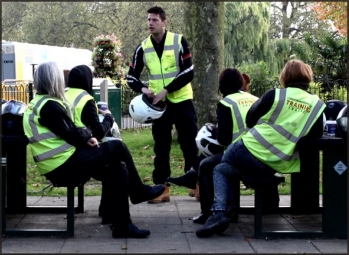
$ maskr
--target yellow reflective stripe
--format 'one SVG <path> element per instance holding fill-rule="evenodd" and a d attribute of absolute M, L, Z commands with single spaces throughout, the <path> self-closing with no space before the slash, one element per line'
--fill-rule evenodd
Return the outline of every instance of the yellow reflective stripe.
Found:
<path fill-rule="evenodd" d="M 249 131 L 258 142 L 274 155 L 285 161 L 289 161 L 300 158 L 298 152 L 294 152 L 291 156 L 284 153 L 270 143 L 264 139 L 261 135 L 255 128 L 251 128 L 250 131 Z"/>
<path fill-rule="evenodd" d="M 180 69 L 179 66 L 179 47 L 180 43 L 179 40 L 179 36 L 178 34 L 174 34 L 173 46 L 176 64 L 177 70 L 177 74 L 175 75 L 177 75 Z M 165 47 L 167 47 L 166 45 Z"/>
<path fill-rule="evenodd" d="M 243 118 L 236 102 L 235 102 L 229 98 L 228 98 L 224 97 L 226 98 L 221 99 L 225 102 L 231 105 L 232 105 L 234 113 L 237 123 L 238 130 L 237 132 L 233 132 L 232 137 L 233 141 L 238 137 L 245 131 L 245 127 Z"/>
<path fill-rule="evenodd" d="M 175 78 L 178 73 L 177 70 L 176 72 L 168 73 L 167 73 L 162 76 L 161 74 L 149 75 L 149 78 L 153 80 L 160 80 L 170 78 Z"/>
<path fill-rule="evenodd" d="M 45 160 L 49 158 L 51 158 L 56 155 L 60 153 L 65 151 L 70 148 L 74 146 L 73 145 L 66 143 L 59 147 L 46 152 L 35 156 L 33 156 L 35 162 L 39 162 Z"/>
<path fill-rule="evenodd" d="M 33 136 L 28 138 L 31 143 L 38 142 L 51 138 L 56 138 L 57 136 L 52 132 L 48 132 L 40 134 L 39 134 L 37 126 L 35 123 L 35 116 L 39 114 L 37 114 L 38 109 L 46 99 L 51 98 L 48 96 L 43 96 L 35 105 L 33 108 L 32 112 L 29 116 L 29 123 Z M 40 155 L 33 156 L 36 163 L 44 159 L 49 158 L 44 156 L 47 154 L 51 157 L 61 152 L 72 147 L 74 147 L 73 146 L 67 143 L 66 143 L 61 146 L 57 148 L 44 153 Z M 60 148 L 64 149 L 61 151 Z M 71 111 L 66 111 L 69 112 Z"/>
<path fill-rule="evenodd" d="M 75 109 L 79 103 L 82 98 L 87 95 L 89 95 L 86 91 L 82 91 L 75 99 L 73 103 L 72 110 L 74 118 L 71 120 L 75 121 L 76 113 L 75 114 Z"/>
<path fill-rule="evenodd" d="M 280 95 L 279 97 L 280 99 L 269 120 L 267 124 L 269 125 L 277 132 L 288 140 L 294 143 L 297 143 L 300 138 L 304 136 L 305 132 L 309 129 L 312 123 L 315 118 L 317 113 L 321 110 L 322 106 L 322 102 L 320 101 L 317 102 L 308 119 L 307 120 L 305 125 L 299 135 L 300 136 L 295 136 L 279 125 L 275 125 L 275 122 L 279 116 L 281 111 L 282 111 L 283 107 L 286 102 L 286 89 L 280 89 Z M 257 123 L 258 125 L 264 123 L 260 118 Z"/>
<path fill-rule="evenodd" d="M 38 142 L 48 139 L 52 138 L 56 138 L 57 136 L 52 132 L 46 132 L 48 133 L 43 133 L 39 135 L 28 138 L 30 143 Z"/>

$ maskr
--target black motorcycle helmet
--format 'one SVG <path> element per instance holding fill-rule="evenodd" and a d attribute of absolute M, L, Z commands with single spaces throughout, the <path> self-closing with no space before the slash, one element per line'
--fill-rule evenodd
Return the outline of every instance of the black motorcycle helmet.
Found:
<path fill-rule="evenodd" d="M 330 100 L 326 102 L 326 107 L 324 110 L 325 115 L 327 120 L 336 120 L 339 113 L 347 104 L 346 102 L 338 100 Z"/>
<path fill-rule="evenodd" d="M 336 132 L 336 136 L 342 137 L 346 139 L 347 137 L 347 113 L 347 106 L 345 106 L 339 113 L 336 120 L 337 126 Z"/>
<path fill-rule="evenodd" d="M 24 135 L 23 122 L 23 115 L 27 105 L 21 101 L 15 100 L 11 100 L 2 104 L 2 134 L 5 135 Z"/>

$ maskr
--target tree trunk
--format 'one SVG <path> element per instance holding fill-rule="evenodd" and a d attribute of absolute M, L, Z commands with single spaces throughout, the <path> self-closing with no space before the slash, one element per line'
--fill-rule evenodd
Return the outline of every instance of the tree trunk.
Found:
<path fill-rule="evenodd" d="M 192 83 L 194 94 L 194 101 L 198 116 L 198 122 L 199 128 L 208 122 L 216 123 L 217 119 L 216 114 L 216 107 L 217 103 L 221 98 L 218 93 L 218 81 L 219 75 L 223 68 L 224 64 L 224 2 L 186 2 L 186 6 L 185 10 L 184 19 L 186 26 L 184 35 L 187 39 L 191 48 L 193 59 L 194 71 L 195 75 Z"/>

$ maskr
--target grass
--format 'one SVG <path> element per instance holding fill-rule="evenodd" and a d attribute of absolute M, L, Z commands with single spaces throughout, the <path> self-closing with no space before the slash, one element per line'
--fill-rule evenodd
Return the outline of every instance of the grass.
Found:
<path fill-rule="evenodd" d="M 150 128 L 144 129 L 129 129 L 121 131 L 123 140 L 127 145 L 132 155 L 139 174 L 144 183 L 149 184 L 153 184 L 151 179 L 153 168 L 153 162 L 154 154 L 153 150 L 154 142 L 152 137 Z M 33 161 L 31 152 L 28 145 L 27 152 L 27 187 L 28 195 L 65 196 L 66 194 L 66 188 L 53 188 L 49 186 L 50 182 L 44 177 L 39 174 Z M 171 150 L 170 161 L 172 174 L 171 175 L 175 177 L 182 175 L 184 172 L 184 160 L 178 143 L 176 139 L 173 139 Z M 101 182 L 91 179 L 85 186 L 85 196 L 99 196 L 101 193 Z M 286 195 L 290 194 L 290 175 L 285 175 L 286 182 L 279 185 L 279 193 L 282 195 Z M 188 195 L 188 190 L 189 189 L 172 184 L 171 187 L 171 195 Z M 244 188 L 244 185 L 241 185 L 241 195 L 248 195 L 255 194 L 253 190 Z M 322 183 L 321 181 L 322 175 L 320 171 L 320 193 L 322 193 Z M 322 155 L 320 155 L 320 163 L 321 159 Z"/>

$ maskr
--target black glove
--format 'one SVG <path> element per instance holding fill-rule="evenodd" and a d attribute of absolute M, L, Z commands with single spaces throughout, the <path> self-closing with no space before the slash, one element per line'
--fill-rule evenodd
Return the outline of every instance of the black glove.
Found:
<path fill-rule="evenodd" d="M 218 128 L 215 124 L 210 123 L 206 123 L 205 125 L 207 130 L 211 133 L 211 135 L 212 139 L 216 139 L 217 138 L 217 134 Z"/>

